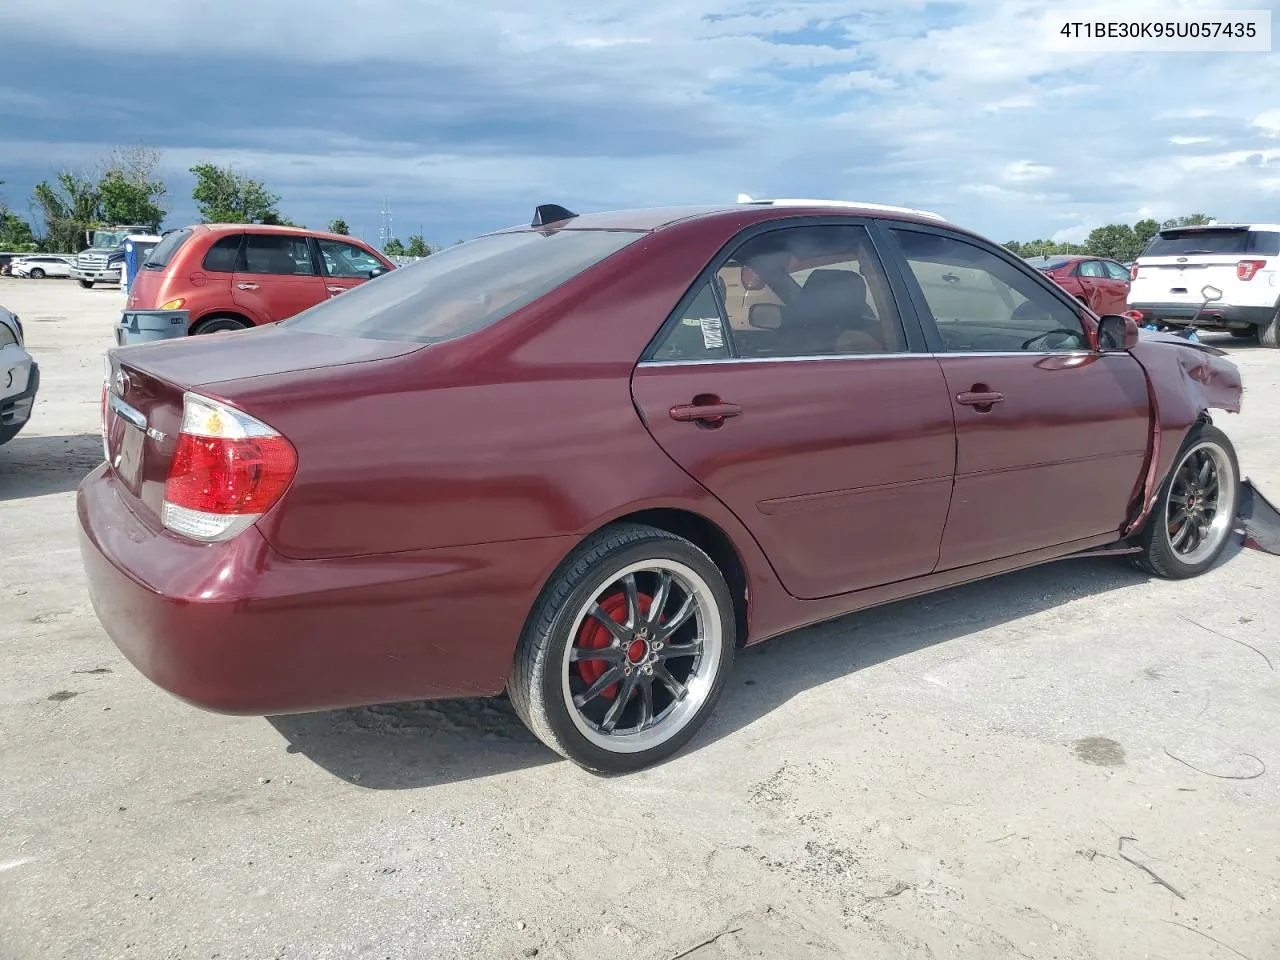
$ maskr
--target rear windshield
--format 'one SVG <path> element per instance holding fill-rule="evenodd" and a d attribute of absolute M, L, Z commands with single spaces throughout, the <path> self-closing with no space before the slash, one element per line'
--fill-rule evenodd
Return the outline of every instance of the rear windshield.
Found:
<path fill-rule="evenodd" d="M 176 252 L 191 235 L 192 231 L 185 229 L 169 232 L 160 240 L 150 252 L 143 263 L 145 269 L 159 270 L 167 266 Z"/>
<path fill-rule="evenodd" d="M 1209 229 L 1187 229 L 1162 232 L 1153 238 L 1141 256 L 1149 257 L 1184 256 L 1210 254 L 1239 255 L 1249 254 L 1280 255 L 1280 233 L 1264 231 Z"/>
<path fill-rule="evenodd" d="M 645 235 L 637 231 L 560 231 L 549 234 L 533 231 L 492 234 L 450 248 L 383 275 L 301 313 L 280 325 L 306 331 L 372 339 L 433 343 L 446 341 L 489 326 L 528 304 Z"/>

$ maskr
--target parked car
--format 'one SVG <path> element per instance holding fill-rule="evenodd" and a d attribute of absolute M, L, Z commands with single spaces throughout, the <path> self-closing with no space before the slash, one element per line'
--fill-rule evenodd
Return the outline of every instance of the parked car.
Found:
<path fill-rule="evenodd" d="M 18 317 L 0 306 L 0 446 L 12 440 L 29 421 L 39 385 L 39 368 L 25 348 L 23 327 Z"/>
<path fill-rule="evenodd" d="M 1188 327 L 1194 319 L 1196 328 L 1227 330 L 1237 338 L 1257 337 L 1264 346 L 1280 348 L 1280 224 L 1215 224 L 1163 230 L 1153 238 L 1134 264 L 1128 305 L 1146 320 L 1163 326 Z M 1200 293 L 1206 285 L 1222 290 L 1222 297 L 1208 305 Z"/>
<path fill-rule="evenodd" d="M 1049 276 L 1069 293 L 1088 306 L 1098 315 L 1121 314 L 1126 308 L 1130 282 L 1130 271 L 1117 261 L 1106 258 L 1076 255 L 1061 255 L 1027 258 L 1030 264 Z"/>
<path fill-rule="evenodd" d="M 69 258 L 55 255 L 31 255 L 13 259 L 9 267 L 13 276 L 22 277 L 39 280 L 49 277 L 66 278 L 71 276 L 72 265 Z"/>
<path fill-rule="evenodd" d="M 737 648 L 852 611 L 1071 555 L 1125 554 L 1163 578 L 1194 577 L 1218 560 L 1232 530 L 1239 472 L 1231 442 L 1210 420 L 1210 409 L 1239 410 L 1242 381 L 1221 351 L 1164 334 L 1141 335 L 1132 317 L 1095 317 L 1061 287 L 999 246 L 932 215 L 886 207 L 799 200 L 584 215 L 542 207 L 533 222 L 457 245 L 265 330 L 109 350 L 102 393 L 107 459 L 78 489 L 80 544 L 93 604 L 108 634 L 143 674 L 181 698 L 217 712 L 275 714 L 429 698 L 508 694 L 520 716 L 546 745 L 592 770 L 631 771 L 671 754 L 701 726 L 722 691 Z M 751 306 L 748 329 L 729 325 L 720 282 L 746 267 L 777 297 Z"/>
<path fill-rule="evenodd" d="M 130 290 L 116 339 L 121 344 L 154 328 L 167 329 L 172 322 L 180 335 L 230 331 L 279 322 L 395 268 L 391 260 L 358 239 L 297 228 L 248 225 L 196 225 L 167 233 L 147 256 Z"/>

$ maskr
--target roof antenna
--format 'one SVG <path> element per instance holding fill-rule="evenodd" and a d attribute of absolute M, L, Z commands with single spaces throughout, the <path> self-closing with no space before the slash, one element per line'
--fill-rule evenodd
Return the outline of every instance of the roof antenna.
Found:
<path fill-rule="evenodd" d="M 536 207 L 534 216 L 531 226 L 535 228 L 575 218 L 577 215 L 566 208 L 556 204 L 544 204 Z"/>

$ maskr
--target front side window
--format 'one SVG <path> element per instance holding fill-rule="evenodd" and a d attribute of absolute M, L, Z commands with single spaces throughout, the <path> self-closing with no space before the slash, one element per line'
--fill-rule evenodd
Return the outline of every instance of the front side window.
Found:
<path fill-rule="evenodd" d="M 947 352 L 1047 352 L 1088 349 L 1088 340 L 1078 315 L 1014 265 L 977 246 L 958 239 L 935 234 L 899 229 L 892 230 L 928 307 Z"/>
<path fill-rule="evenodd" d="M 339 278 L 354 278 L 367 279 L 372 271 L 385 266 L 371 254 L 354 244 L 318 238 L 322 259 L 328 276 Z"/>
<path fill-rule="evenodd" d="M 741 357 L 773 358 L 869 355 L 900 352 L 906 349 L 906 339 L 882 265 L 872 247 L 867 229 L 859 225 L 823 225 L 785 228 L 762 233 L 742 243 L 718 273 L 726 303 L 734 343 Z"/>
<path fill-rule="evenodd" d="M 646 235 L 642 232 L 619 230 L 521 230 L 484 236 L 452 247 L 382 276 L 374 283 L 362 284 L 282 323 L 302 330 L 343 336 L 427 343 L 447 341 L 496 323 Z"/>
<path fill-rule="evenodd" d="M 1130 272 L 1120 264 L 1112 261 L 1103 261 L 1104 267 L 1111 279 L 1115 280 L 1126 281 L 1130 279 Z"/>
<path fill-rule="evenodd" d="M 312 276 L 315 272 L 312 262 L 308 237 L 300 236 L 269 234 L 249 234 L 245 241 L 242 270 L 247 273 L 254 274 L 291 276 L 296 275 Z"/>

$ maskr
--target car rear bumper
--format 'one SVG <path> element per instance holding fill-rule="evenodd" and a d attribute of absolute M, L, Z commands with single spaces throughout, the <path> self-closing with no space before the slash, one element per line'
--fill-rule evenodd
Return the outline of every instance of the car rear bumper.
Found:
<path fill-rule="evenodd" d="M 23 425 L 29 421 L 40 382 L 40 373 L 38 364 L 32 360 L 30 364 L 26 388 L 22 393 L 0 399 L 0 427 L 11 427 Z"/>
<path fill-rule="evenodd" d="M 107 634 L 138 670 L 163 689 L 197 706 L 218 712 L 253 715 L 285 714 L 406 700 L 495 695 L 504 688 L 515 645 L 542 581 L 570 545 L 563 537 L 337 560 L 294 561 L 278 555 L 255 527 L 226 544 L 196 545 L 158 531 L 134 512 L 106 463 L 85 478 L 77 495 L 80 549 L 94 609 Z"/>
<path fill-rule="evenodd" d="M 1242 306 L 1224 305 L 1220 303 L 1210 304 L 1201 311 L 1198 304 L 1172 303 L 1128 303 L 1128 309 L 1141 312 L 1145 320 L 1185 326 L 1200 312 L 1200 317 L 1195 324 L 1202 328 L 1255 326 L 1267 324 L 1277 312 L 1274 306 Z"/>

